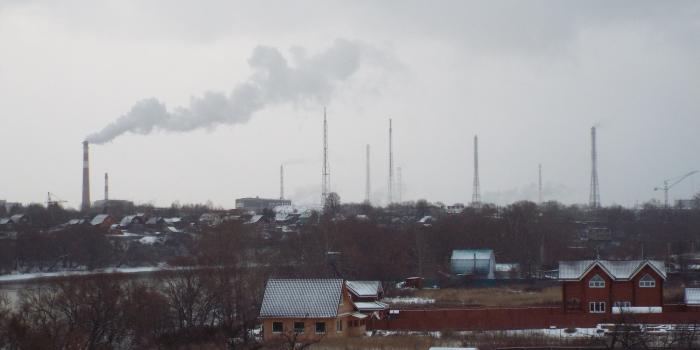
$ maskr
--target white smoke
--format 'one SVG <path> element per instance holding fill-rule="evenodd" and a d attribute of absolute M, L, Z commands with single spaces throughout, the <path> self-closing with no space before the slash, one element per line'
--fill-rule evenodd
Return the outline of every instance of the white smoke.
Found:
<path fill-rule="evenodd" d="M 262 46 L 256 47 L 248 61 L 254 72 L 248 80 L 235 86 L 229 95 L 216 92 L 207 92 L 201 97 L 191 97 L 189 107 L 179 107 L 169 111 L 164 104 L 155 98 L 147 98 L 135 103 L 131 110 L 99 131 L 88 136 L 89 143 L 103 144 L 125 133 L 148 134 L 155 130 L 182 132 L 203 128 L 212 128 L 222 124 L 231 124 L 246 123 L 255 112 L 262 109 L 268 105 L 313 100 L 323 102 L 331 97 L 336 85 L 352 76 L 360 67 L 364 52 L 377 53 L 360 43 L 342 39 L 338 39 L 325 51 L 312 56 L 307 56 L 304 49 L 297 47 L 292 49 L 293 66 L 289 63 L 277 48 Z"/>

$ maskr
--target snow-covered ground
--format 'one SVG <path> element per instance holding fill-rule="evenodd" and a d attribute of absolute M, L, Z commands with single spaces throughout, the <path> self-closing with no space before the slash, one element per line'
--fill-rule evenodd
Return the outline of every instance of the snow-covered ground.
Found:
<path fill-rule="evenodd" d="M 466 335 L 477 334 L 486 334 L 512 336 L 530 336 L 537 335 L 562 338 L 586 338 L 603 336 L 604 332 L 598 328 L 576 328 L 573 332 L 569 333 L 565 329 L 557 328 L 549 329 L 536 329 L 514 330 L 505 330 L 481 331 L 475 332 L 471 331 L 451 332 L 451 334 Z M 368 336 L 384 336 L 403 335 L 426 336 L 437 338 L 441 338 L 443 334 L 439 331 L 431 332 L 399 331 L 378 330 L 373 332 L 369 331 L 365 333 Z"/>
<path fill-rule="evenodd" d="M 382 299 L 382 302 L 392 304 L 435 304 L 435 299 L 426 298 L 412 297 L 395 297 L 393 298 L 386 298 Z"/>

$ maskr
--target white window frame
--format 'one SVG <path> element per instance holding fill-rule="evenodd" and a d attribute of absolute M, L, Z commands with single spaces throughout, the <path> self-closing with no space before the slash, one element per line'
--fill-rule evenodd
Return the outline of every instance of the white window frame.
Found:
<path fill-rule="evenodd" d="M 655 288 L 656 286 L 656 280 L 647 273 L 640 279 L 638 284 L 640 288 Z"/>
<path fill-rule="evenodd" d="M 605 313 L 606 311 L 606 302 L 602 301 L 595 301 L 593 302 L 589 302 L 589 313 Z"/>
<path fill-rule="evenodd" d="M 589 288 L 605 288 L 605 280 L 599 275 L 597 274 L 591 278 L 588 283 Z"/>

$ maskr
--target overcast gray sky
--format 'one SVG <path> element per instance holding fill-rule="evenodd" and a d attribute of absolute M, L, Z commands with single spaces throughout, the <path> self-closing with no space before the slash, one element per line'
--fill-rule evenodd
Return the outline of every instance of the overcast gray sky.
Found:
<path fill-rule="evenodd" d="M 590 179 L 590 126 L 598 126 L 599 173 L 602 204 L 632 205 L 663 196 L 652 189 L 666 179 L 700 168 L 700 2 L 696 1 L 222 1 L 125 0 L 105 1 L 5 1 L 0 2 L 0 200 L 42 202 L 49 190 L 76 208 L 80 203 L 82 160 L 81 140 L 104 130 L 103 144 L 91 146 L 92 198 L 101 199 L 104 172 L 110 172 L 111 197 L 163 205 L 210 201 L 219 206 L 232 207 L 237 196 L 279 196 L 279 164 L 286 163 L 286 194 L 297 202 L 312 203 L 320 199 L 323 105 L 328 107 L 331 184 L 344 202 L 364 200 L 365 144 L 372 145 L 372 200 L 379 205 L 386 201 L 388 165 L 387 120 L 393 117 L 396 165 L 403 168 L 404 200 L 426 199 L 448 203 L 469 202 L 472 192 L 472 136 L 479 134 L 482 199 L 501 204 L 537 197 L 537 164 L 542 163 L 545 198 L 570 203 L 587 203 Z M 685 198 L 700 190 L 699 175 L 673 188 L 671 198 Z"/>

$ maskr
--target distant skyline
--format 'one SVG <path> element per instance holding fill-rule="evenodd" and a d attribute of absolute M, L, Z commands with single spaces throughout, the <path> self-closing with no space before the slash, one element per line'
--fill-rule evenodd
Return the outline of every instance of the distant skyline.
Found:
<path fill-rule="evenodd" d="M 478 134 L 481 201 L 505 205 L 518 200 L 538 201 L 538 164 L 542 164 L 543 200 L 587 204 L 590 181 L 590 127 L 597 127 L 598 172 L 601 204 L 633 206 L 654 199 L 663 201 L 663 192 L 652 189 L 693 170 L 700 170 L 700 63 L 700 2 L 694 1 L 467 1 L 257 1 L 253 2 L 137 0 L 86 1 L 11 0 L 0 2 L 0 148 L 4 165 L 0 174 L 0 199 L 15 202 L 44 202 L 49 191 L 78 209 L 81 201 L 82 141 L 89 136 L 102 143 L 90 145 L 92 201 L 102 199 L 104 172 L 110 175 L 110 198 L 162 205 L 209 202 L 230 209 L 239 197 L 280 197 L 280 164 L 284 164 L 285 197 L 301 204 L 319 203 L 321 191 L 323 108 L 327 107 L 331 188 L 344 202 L 362 202 L 366 196 L 366 145 L 370 145 L 371 197 L 373 204 L 385 205 L 388 197 L 388 119 L 393 119 L 394 166 L 401 168 L 402 200 L 426 199 L 447 204 L 472 202 L 473 138 Z M 669 191 L 670 200 L 689 198 L 700 191 L 700 177 L 696 174 Z"/>

